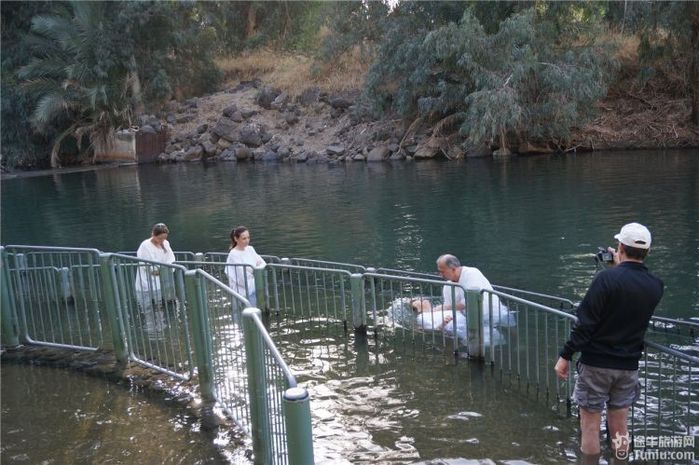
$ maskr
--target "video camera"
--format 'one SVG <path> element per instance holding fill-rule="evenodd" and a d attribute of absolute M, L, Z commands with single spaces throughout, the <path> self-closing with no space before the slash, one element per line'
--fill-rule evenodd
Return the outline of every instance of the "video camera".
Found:
<path fill-rule="evenodd" d="M 599 263 L 613 263 L 614 259 L 614 257 L 613 253 L 608 251 L 609 250 L 605 247 L 598 247 L 598 251 L 595 255 L 595 260 Z"/>

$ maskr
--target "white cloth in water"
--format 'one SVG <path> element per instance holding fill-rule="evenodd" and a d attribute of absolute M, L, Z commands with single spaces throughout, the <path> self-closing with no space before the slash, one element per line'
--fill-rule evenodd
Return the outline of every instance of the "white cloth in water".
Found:
<path fill-rule="evenodd" d="M 161 287 L 168 287 L 167 298 L 174 298 L 174 277 L 169 273 L 159 273 L 166 270 L 154 265 L 144 265 L 138 267 L 137 275 L 134 285 L 139 300 L 152 300 L 159 301 L 162 297 Z M 143 241 L 140 245 L 137 251 L 137 257 L 141 259 L 169 264 L 175 263 L 175 257 L 168 241 L 164 240 L 161 248 L 155 245 L 150 238 Z"/>
<path fill-rule="evenodd" d="M 456 328 L 456 337 L 465 342 L 467 339 L 467 329 L 465 316 L 460 312 L 456 312 L 456 325 L 452 319 L 453 315 L 452 310 L 442 310 L 431 312 L 426 311 L 416 315 L 416 326 L 421 329 L 428 330 L 444 331 L 448 336 L 454 336 L 454 328 Z M 495 327 L 493 330 L 493 344 L 499 345 L 504 343 L 504 337 Z M 486 325 L 483 329 L 483 334 L 484 346 L 491 346 L 489 327 Z M 451 320 L 445 323 L 447 319 Z"/>
<path fill-rule="evenodd" d="M 451 310 L 440 310 L 442 311 L 423 312 L 416 315 L 416 323 L 418 327 L 428 330 L 441 330 L 450 335 L 454 335 L 454 326 L 456 326 L 456 330 L 457 337 L 464 339 L 466 338 L 466 320 L 464 316 L 461 312 L 456 312 L 456 325 L 451 321 L 444 323 L 447 319 L 451 320 L 453 314 Z"/>
<path fill-rule="evenodd" d="M 493 291 L 492 285 L 478 268 L 462 266 L 458 284 L 460 286 L 449 285 L 445 285 L 442 292 L 445 305 L 452 307 L 452 295 L 454 293 L 457 309 L 461 309 L 465 308 L 465 298 L 463 289 L 473 289 Z M 492 301 L 493 325 L 497 326 L 510 327 L 515 326 L 516 322 L 514 315 L 508 309 L 505 305 L 501 304 L 498 295 L 483 294 L 483 322 L 486 327 L 489 323 L 491 303 Z"/>

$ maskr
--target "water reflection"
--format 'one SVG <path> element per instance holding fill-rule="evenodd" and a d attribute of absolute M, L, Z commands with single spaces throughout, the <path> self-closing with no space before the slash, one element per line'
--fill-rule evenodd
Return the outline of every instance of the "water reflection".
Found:
<path fill-rule="evenodd" d="M 436 256 L 449 250 L 468 264 L 480 268 L 493 283 L 553 293 L 580 300 L 594 270 L 594 263 L 583 256 L 613 242 L 612 235 L 631 218 L 648 225 L 654 236 L 654 250 L 649 258 L 649 267 L 666 281 L 667 288 L 659 312 L 667 316 L 695 317 L 699 308 L 699 158 L 696 151 L 632 152 L 514 158 L 504 163 L 474 159 L 459 163 L 364 164 L 296 166 L 223 163 L 205 168 L 194 164 L 134 167 L 61 175 L 58 183 L 51 177 L 13 179 L 2 182 L 2 237 L 5 242 L 97 247 L 103 250 L 133 250 L 157 217 L 172 226 L 171 243 L 177 250 L 226 251 L 231 225 L 243 223 L 255 231 L 255 246 L 260 253 L 282 256 L 305 256 L 377 266 L 402 267 L 432 272 Z M 24 214 L 31 207 L 33 215 Z"/>
<path fill-rule="evenodd" d="M 469 363 L 456 363 L 451 355 L 437 352 L 414 341 L 398 337 L 363 338 L 345 334 L 340 325 L 306 320 L 302 322 L 278 322 L 274 325 L 274 337 L 301 382 L 307 386 L 312 398 L 312 411 L 317 463 L 334 464 L 363 464 L 404 463 L 451 458 L 505 460 L 525 460 L 533 463 L 574 461 L 569 452 L 577 449 L 574 421 L 556 416 L 503 384 L 489 368 Z M 304 340 L 299 340 L 289 328 L 302 324 Z"/>
<path fill-rule="evenodd" d="M 143 393 L 134 393 L 106 381 L 58 369 L 37 366 L 2 364 L 2 402 L 1 463 L 61 465 L 86 463 L 153 464 L 229 464 L 250 465 L 242 450 L 236 450 L 236 442 L 225 432 L 209 438 L 199 431 L 199 422 L 180 410 L 173 409 L 155 399 L 149 398 Z"/>

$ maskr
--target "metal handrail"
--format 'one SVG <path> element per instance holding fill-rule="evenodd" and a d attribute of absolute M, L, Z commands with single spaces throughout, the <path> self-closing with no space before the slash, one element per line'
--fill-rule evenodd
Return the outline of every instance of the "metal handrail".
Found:
<path fill-rule="evenodd" d="M 535 308 L 566 318 L 570 319 L 576 322 L 579 320 L 575 315 L 534 302 L 499 291 L 495 290 L 487 290 L 485 289 L 480 291 L 482 295 L 485 292 L 502 297 L 504 297 L 511 301 L 517 302 L 528 305 Z"/>
<path fill-rule="evenodd" d="M 650 341 L 644 341 L 645 345 L 672 356 L 694 364 L 699 366 L 699 357 L 693 356 L 667 346 Z"/>
<path fill-rule="evenodd" d="M 232 296 L 244 303 L 246 307 L 251 307 L 250 301 L 244 296 L 235 291 L 227 285 L 218 279 L 207 272 L 201 269 L 190 270 L 197 275 L 201 275 L 205 279 L 215 284 L 224 290 Z"/>
<path fill-rule="evenodd" d="M 253 314 L 252 318 L 264 342 L 282 371 L 286 377 L 290 387 L 297 387 L 297 381 L 291 370 L 282 357 L 279 351 L 271 338 L 258 314 Z"/>
<path fill-rule="evenodd" d="M 31 249 L 48 251 L 71 252 L 90 252 L 98 254 L 103 253 L 99 250 L 94 248 L 64 247 L 40 246 L 32 245 L 5 245 L 5 249 L 13 248 L 20 249 Z"/>
<path fill-rule="evenodd" d="M 344 266 L 350 268 L 355 268 L 361 271 L 365 271 L 368 269 L 362 265 L 347 263 L 315 259 L 311 259 L 294 257 L 288 259 L 291 261 L 297 261 L 314 264 L 320 264 L 333 265 Z M 327 269 L 326 267 L 321 269 Z"/>

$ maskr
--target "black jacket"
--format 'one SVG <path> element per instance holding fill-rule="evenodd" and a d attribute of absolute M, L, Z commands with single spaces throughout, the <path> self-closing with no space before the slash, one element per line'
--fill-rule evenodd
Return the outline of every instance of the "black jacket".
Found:
<path fill-rule="evenodd" d="M 653 313 L 663 294 L 663 282 L 649 272 L 645 265 L 641 263 L 627 261 L 599 273 L 593 281 L 577 311 L 578 323 L 573 329 L 569 338 L 559 356 L 569 360 L 575 352 L 581 351 L 580 361 L 587 365 L 604 368 L 636 370 L 643 350 L 645 333 Z"/>

